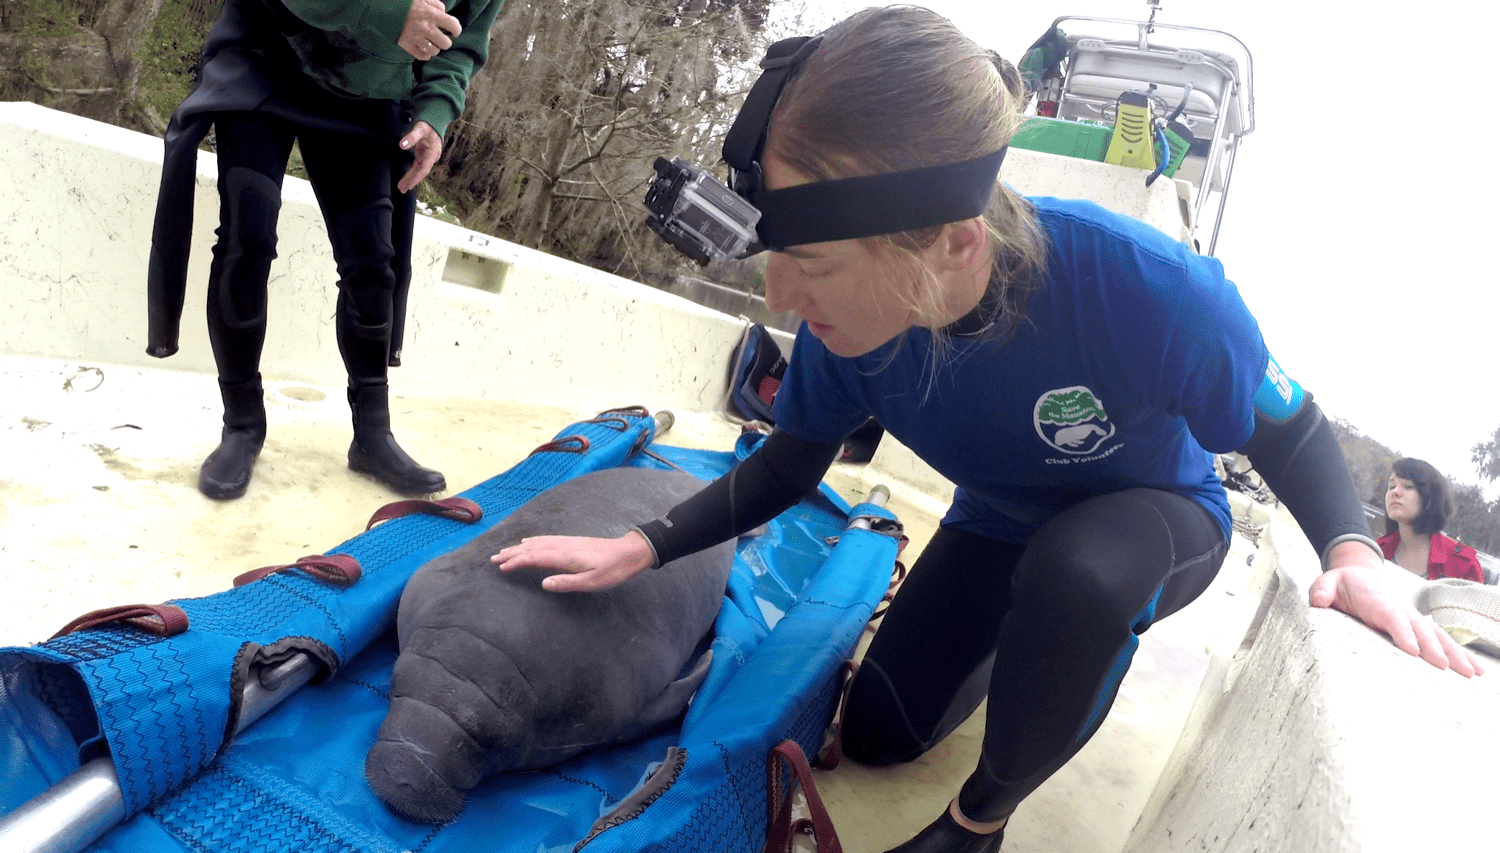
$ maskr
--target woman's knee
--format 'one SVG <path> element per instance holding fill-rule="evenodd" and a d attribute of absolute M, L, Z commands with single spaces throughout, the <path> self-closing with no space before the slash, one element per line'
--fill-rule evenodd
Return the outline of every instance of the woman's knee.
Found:
<path fill-rule="evenodd" d="M 1129 568 L 1113 565 L 1088 550 L 1070 547 L 1048 548 L 1032 560 L 1023 560 L 1016 572 L 1013 591 L 1013 611 L 1019 613 L 1047 613 L 1051 620 L 1060 624 L 1073 618 L 1091 623 L 1133 615 L 1134 609 L 1124 603 L 1127 598 L 1119 576 Z"/>
<path fill-rule="evenodd" d="M 339 274 L 339 285 L 360 322 L 370 326 L 390 323 L 391 300 L 395 279 L 392 263 L 395 253 L 392 238 L 393 205 L 389 198 L 382 198 L 347 213 L 332 221 L 330 235 Z"/>
<path fill-rule="evenodd" d="M 1064 512 L 1042 527 L 1030 542 L 1016 569 L 1013 591 L 1017 608 L 1042 608 L 1063 618 L 1131 620 L 1169 574 L 1175 556 L 1171 531 L 1153 507 L 1124 493 L 1088 502 Z"/>
<path fill-rule="evenodd" d="M 281 203 L 281 188 L 274 180 L 251 168 L 236 166 L 227 169 L 220 186 L 221 204 L 221 226 L 219 234 L 219 244 L 228 262 L 234 264 L 268 265 L 276 257 L 278 220 Z"/>
<path fill-rule="evenodd" d="M 331 222 L 330 237 L 341 277 L 363 270 L 389 270 L 395 252 L 392 239 L 393 203 L 389 198 L 380 198 L 337 217 Z"/>

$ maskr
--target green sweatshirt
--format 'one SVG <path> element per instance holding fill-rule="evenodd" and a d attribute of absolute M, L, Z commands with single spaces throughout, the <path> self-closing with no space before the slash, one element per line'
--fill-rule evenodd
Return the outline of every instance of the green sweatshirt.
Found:
<path fill-rule="evenodd" d="M 488 33 L 504 0 L 442 0 L 449 13 L 458 19 L 463 29 L 451 46 L 424 63 L 419 63 L 397 44 L 411 6 L 411 0 L 358 0 L 349 3 L 330 0 L 282 0 L 285 7 L 309 27 L 287 38 L 300 59 L 303 71 L 331 90 L 351 96 L 395 100 L 411 97 L 414 121 L 425 121 L 444 137 L 448 127 L 464 110 L 466 86 L 487 58 Z"/>

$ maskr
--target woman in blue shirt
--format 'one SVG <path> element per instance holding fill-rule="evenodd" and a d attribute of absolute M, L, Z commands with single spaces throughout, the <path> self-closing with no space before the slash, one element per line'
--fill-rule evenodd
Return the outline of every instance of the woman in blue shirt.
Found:
<path fill-rule="evenodd" d="M 1250 457 L 1322 555 L 1326 572 L 1312 588 L 1313 604 L 1340 608 L 1387 632 L 1404 650 L 1467 676 L 1481 671 L 1475 658 L 1371 579 L 1383 556 L 1369 536 L 1340 452 L 1318 408 L 1271 358 L 1254 319 L 1218 263 L 1140 223 L 1087 202 L 1022 197 L 993 180 L 1025 99 L 1015 70 L 926 9 L 894 7 L 862 11 L 796 51 L 757 150 L 762 240 L 773 250 L 766 271 L 768 305 L 804 319 L 774 406 L 777 428 L 756 453 L 688 502 L 616 540 L 537 537 L 495 555 L 500 568 L 543 567 L 560 571 L 543 582 L 555 592 L 598 589 L 749 529 L 794 503 L 818 483 L 848 434 L 871 417 L 957 486 L 952 505 L 885 617 L 852 685 L 841 732 L 846 755 L 873 764 L 911 760 L 945 737 L 988 697 L 982 759 L 943 815 L 896 851 L 998 851 L 1006 821 L 1019 802 L 1087 743 L 1109 709 L 1142 631 L 1193 600 L 1211 582 L 1226 553 L 1230 527 L 1228 501 L 1212 466 L 1212 453 L 1241 450 Z M 921 189 L 961 196 L 966 186 L 942 178 L 977 163 L 989 169 L 978 207 L 894 228 L 877 225 L 881 211 L 932 208 Z M 848 199 L 849 224 L 837 220 L 839 194 Z"/>

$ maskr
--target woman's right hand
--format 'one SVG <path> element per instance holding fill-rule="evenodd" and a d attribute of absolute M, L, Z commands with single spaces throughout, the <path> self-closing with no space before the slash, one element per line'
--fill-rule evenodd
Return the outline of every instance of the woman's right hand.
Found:
<path fill-rule="evenodd" d="M 616 586 L 652 566 L 656 557 L 652 547 L 642 534 L 634 530 L 614 539 L 573 536 L 532 536 L 493 555 L 490 560 L 503 571 L 533 568 L 556 572 L 542 579 L 542 589 L 553 592 L 598 591 Z"/>
<path fill-rule="evenodd" d="M 1465 678 L 1484 674 L 1484 666 L 1474 652 L 1459 644 L 1430 618 L 1419 613 L 1411 603 L 1410 594 L 1401 590 L 1382 577 L 1387 571 L 1402 572 L 1394 566 L 1338 565 L 1336 556 L 1332 568 L 1320 575 L 1308 589 L 1311 606 L 1336 609 L 1361 620 L 1368 626 L 1387 634 L 1398 648 L 1427 662 L 1438 669 L 1449 669 Z M 1370 550 L 1358 542 L 1344 544 L 1363 551 L 1367 556 Z"/>

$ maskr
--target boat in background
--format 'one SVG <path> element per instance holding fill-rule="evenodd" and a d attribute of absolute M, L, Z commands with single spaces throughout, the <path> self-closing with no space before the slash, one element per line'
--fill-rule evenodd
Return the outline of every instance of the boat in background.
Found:
<path fill-rule="evenodd" d="M 1154 171 L 1157 165 L 1178 181 L 1186 239 L 1206 254 L 1213 254 L 1241 141 L 1255 130 L 1253 59 L 1249 48 L 1234 35 L 1219 30 L 1157 22 L 1160 0 L 1148 0 L 1150 15 L 1145 21 L 1085 16 L 1060 16 L 1032 50 L 1040 51 L 1034 73 L 1041 77 L 1033 116 L 1018 145 L 1120 164 L 1135 155 L 1117 134 L 1132 135 L 1143 166 Z M 1137 124 L 1121 102 L 1132 95 L 1145 102 Z M 1168 131 L 1171 145 L 1157 135 Z"/>

